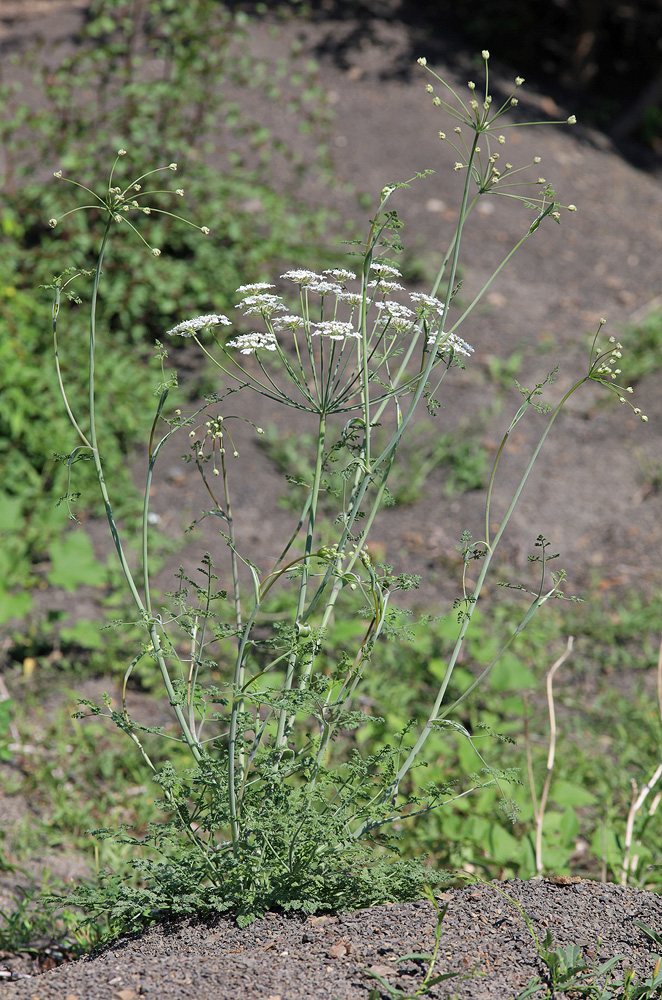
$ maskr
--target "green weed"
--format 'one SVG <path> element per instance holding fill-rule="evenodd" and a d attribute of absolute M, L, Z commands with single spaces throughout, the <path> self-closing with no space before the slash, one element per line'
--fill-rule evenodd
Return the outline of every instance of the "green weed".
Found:
<path fill-rule="evenodd" d="M 522 688 L 535 685 L 534 673 L 511 648 L 546 603 L 566 600 L 563 572 L 551 569 L 550 543 L 540 534 L 533 543 L 531 581 L 503 584 L 524 599 L 502 631 L 479 627 L 484 592 L 501 540 L 545 440 L 569 396 L 594 381 L 628 404 L 630 390 L 615 382 L 622 352 L 613 339 L 600 343 L 601 320 L 584 369 L 552 409 L 543 399 L 557 369 L 530 388 L 518 384 L 521 404 L 505 427 L 488 476 L 483 538 L 460 534 L 461 589 L 443 625 L 445 649 L 426 663 L 426 686 L 413 685 L 421 704 L 387 704 L 383 721 L 359 701 L 378 685 L 385 638 L 412 639 L 408 621 L 392 605 L 393 594 L 415 588 L 416 579 L 374 561 L 366 548 L 376 515 L 389 498 L 392 471 L 407 452 L 408 436 L 419 406 L 437 416 L 446 378 L 460 378 L 474 351 L 456 332 L 518 247 L 560 215 L 560 204 L 548 183 L 539 180 L 537 194 L 514 195 L 531 214 L 516 245 L 469 304 L 456 297 L 464 221 L 480 196 L 498 192 L 512 166 L 495 167 L 509 101 L 496 109 L 489 98 L 489 52 L 484 51 L 485 98 L 467 103 L 433 72 L 444 96 L 431 98 L 474 136 L 469 146 L 452 138 L 463 180 L 458 224 L 429 295 L 412 291 L 405 306 L 395 259 L 401 248 L 395 198 L 421 175 L 383 189 L 363 241 L 354 241 L 350 268 L 289 269 L 275 282 L 256 281 L 236 288 L 237 308 L 248 321 L 228 340 L 229 317 L 218 311 L 179 321 L 167 335 L 192 340 L 219 371 L 219 388 L 194 410 L 169 402 L 179 389 L 160 341 L 161 379 L 155 391 L 141 523 L 135 542 L 140 568 L 133 567 L 125 539 L 132 535 L 114 513 L 114 483 L 106 473 L 94 361 L 106 348 L 113 315 L 98 308 L 107 278 L 105 266 L 119 226 L 148 257 L 161 257 L 162 230 L 144 219 L 182 195 L 169 181 L 175 162 L 137 175 L 125 167 L 127 151 L 120 147 L 103 189 L 84 188 L 87 202 L 50 219 L 52 225 L 90 213 L 101 229 L 94 272 L 68 269 L 53 279 L 55 348 L 64 296 L 80 283 L 89 288 L 89 395 L 81 401 L 65 375 L 58 380 L 76 443 L 71 455 L 84 454 L 94 467 L 112 541 L 133 607 L 128 625 L 142 634 L 126 667 L 120 700 L 85 701 L 77 718 L 105 719 L 126 735 L 157 793 L 163 818 L 139 832 L 98 827 L 97 836 L 134 851 L 133 876 L 104 871 L 100 887 L 82 887 L 69 897 L 74 904 L 109 913 L 114 924 L 140 924 L 158 912 L 233 912 L 242 925 L 274 907 L 312 912 L 414 897 L 432 876 L 419 860 L 397 855 L 399 831 L 439 820 L 444 847 L 467 843 L 444 828 L 469 807 L 479 821 L 483 801 L 516 819 L 518 772 L 507 760 L 487 761 L 485 741 L 508 747 Z M 248 389 L 315 425 L 314 454 L 290 534 L 277 557 L 241 552 L 235 524 L 233 412 L 225 400 Z M 188 440 L 188 461 L 200 474 L 207 509 L 228 551 L 225 564 L 206 553 L 188 569 L 181 568 L 166 600 L 152 591 L 149 503 L 160 452 L 176 436 Z M 501 520 L 494 526 L 493 488 L 511 433 L 528 412 L 546 419 Z M 125 694 L 131 676 L 144 660 L 154 665 L 172 715 L 172 728 L 149 725 L 130 714 Z M 564 842 L 577 833 L 568 817 L 581 789 L 568 783 L 562 790 L 549 788 L 549 801 L 565 805 L 557 827 Z M 341 472 L 332 534 L 323 516 L 330 456 Z M 274 595 L 280 595 L 287 613 L 265 623 Z M 354 634 L 340 656 L 338 633 L 349 623 Z M 499 696 L 492 714 L 479 702 L 482 691 Z M 190 234 L 209 236 L 208 227 L 189 223 Z M 62 187 L 81 184 L 58 169 Z M 98 753 L 95 767 L 117 770 Z M 417 774 L 430 764 L 427 781 Z"/>

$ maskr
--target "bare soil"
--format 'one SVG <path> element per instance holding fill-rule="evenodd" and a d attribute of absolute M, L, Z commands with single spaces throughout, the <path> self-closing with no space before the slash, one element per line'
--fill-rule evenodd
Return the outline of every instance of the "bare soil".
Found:
<path fill-rule="evenodd" d="M 522 354 L 517 379 L 528 387 L 560 363 L 552 403 L 586 371 L 587 336 L 605 316 L 607 332 L 622 340 L 624 327 L 660 300 L 662 188 L 659 178 L 622 161 L 602 135 L 578 126 L 508 132 L 508 156 L 521 164 L 541 155 L 540 171 L 578 211 L 530 239 L 492 287 L 462 333 L 477 351 L 466 373 L 454 379 L 435 425 L 444 430 L 479 426 L 483 441 L 493 453 L 520 400 L 516 388 L 501 389 L 489 375 L 496 362 Z M 41 974 L 28 960 L 8 959 L 5 966 L 22 980 L 0 986 L 1 997 L 133 1000 L 137 996 L 214 998 L 269 997 L 273 1000 L 367 997 L 373 984 L 360 969 L 379 965 L 387 978 L 411 990 L 417 966 L 405 963 L 403 979 L 395 979 L 394 959 L 404 953 L 432 948 L 434 919 L 428 903 L 380 908 L 318 921 L 273 913 L 243 932 L 226 919 L 210 924 L 165 924 L 115 944 L 105 954 Z M 652 596 L 659 589 L 662 498 L 649 472 L 662 464 L 660 371 L 636 385 L 636 403 L 650 419 L 646 426 L 615 400 L 605 406 L 594 386 L 580 391 L 562 415 L 525 490 L 502 552 L 502 565 L 513 583 L 528 577 L 528 555 L 542 532 L 562 554 L 572 590 L 594 598 L 630 587 Z M 404 242 L 421 261 L 438 261 L 454 226 L 461 179 L 453 170 L 454 151 L 436 135 L 446 125 L 426 94 L 423 70 L 402 74 L 402 61 L 412 48 L 410 29 L 396 19 L 374 18 L 369 30 L 354 31 L 351 18 L 290 26 L 320 58 L 321 75 L 337 115 L 332 139 L 340 178 L 372 193 L 428 167 L 436 172 L 398 195 L 397 207 L 405 223 Z M 439 969 L 481 974 L 462 984 L 452 980 L 432 995 L 484 999 L 513 997 L 540 968 L 528 933 L 517 911 L 490 887 L 451 889 Z M 567 886 L 535 880 L 502 886 L 521 901 L 541 935 L 548 926 L 558 944 L 580 943 L 599 959 L 622 953 L 640 973 L 650 974 L 653 961 L 635 918 L 662 932 L 662 901 L 650 893 L 587 881 Z M 432 609 L 457 590 L 459 568 L 454 546 L 465 527 L 480 538 L 484 496 L 481 490 L 446 500 L 443 470 L 434 471 L 416 505 L 386 511 L 375 530 L 374 544 L 383 559 L 422 578 L 416 601 Z M 235 498 L 240 546 L 269 560 L 288 533 L 289 515 L 274 503 L 285 485 L 247 430 L 236 438 L 242 457 Z M 530 223 L 530 216 L 497 198 L 478 211 L 466 229 L 462 297 L 467 303 Z M 50 38 L 74 31 L 84 2 L 0 2 L 0 41 L 6 54 L 13 40 L 35 32 Z M 180 468 L 178 444 L 166 458 L 152 501 L 164 533 L 179 531 L 205 505 L 197 482 Z M 542 418 L 535 417 L 513 433 L 496 490 L 496 509 L 503 512 L 509 493 L 543 428 Z M 521 120 L 573 113 L 534 88 L 521 92 Z M 465 87 L 472 59 L 460 49 L 434 68 L 458 89 Z M 77 609 L 58 591 L 43 593 L 42 611 L 60 608 L 89 617 L 95 594 L 77 595 Z M 251 401 L 250 416 L 263 426 L 272 421 L 287 431 L 280 415 Z M 208 525 L 191 545 L 199 552 L 220 550 L 218 537 Z M 496 67 L 492 80 L 506 94 L 517 69 Z M 260 29 L 255 33 L 255 50 L 273 49 L 281 43 Z M 338 204 L 338 191 L 321 191 L 312 179 L 310 193 Z M 0 794 L 5 823 L 10 824 L 15 801 Z M 477 425 L 477 401 L 492 415 Z M 347 198 L 342 210 L 357 215 L 354 203 Z M 333 59 L 333 39 L 342 50 L 342 60 Z"/>

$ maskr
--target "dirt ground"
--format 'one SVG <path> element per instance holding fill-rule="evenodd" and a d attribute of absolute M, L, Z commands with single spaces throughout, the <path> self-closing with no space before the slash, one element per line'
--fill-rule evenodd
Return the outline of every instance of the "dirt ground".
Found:
<path fill-rule="evenodd" d="M 555 402 L 587 370 L 587 336 L 605 316 L 605 333 L 624 341 L 623 371 L 627 373 L 626 326 L 660 302 L 660 261 L 662 257 L 662 182 L 619 158 L 602 135 L 579 125 L 509 132 L 509 156 L 519 164 L 541 156 L 540 170 L 566 203 L 580 209 L 533 236 L 500 276 L 460 333 L 476 348 L 466 372 L 453 380 L 434 426 L 459 433 L 476 418 L 476 406 L 494 408 L 480 436 L 492 454 L 520 400 L 516 387 L 497 387 L 488 373 L 518 352 L 523 356 L 516 378 L 527 387 L 561 365 L 549 401 Z M 575 395 L 546 443 L 503 544 L 502 563 L 512 582 L 527 579 L 529 554 L 539 533 L 550 539 L 569 578 L 568 591 L 595 597 L 634 586 L 646 594 L 659 593 L 662 496 L 651 481 L 650 470 L 662 467 L 660 377 L 658 371 L 637 384 L 635 402 L 650 419 L 645 425 L 614 399 L 605 404 L 593 385 Z M 336 114 L 332 139 L 339 177 L 374 196 L 387 184 L 431 167 L 436 174 L 399 193 L 395 204 L 405 224 L 403 239 L 418 259 L 437 262 L 452 231 L 462 180 L 453 170 L 454 150 L 436 136 L 448 126 L 424 90 L 429 78 L 415 65 L 403 76 L 403 59 L 411 54 L 412 38 L 403 23 L 378 19 L 352 43 L 352 20 L 291 25 L 320 60 L 321 76 Z M 177 982 L 171 965 L 164 962 L 158 979 L 144 980 L 147 955 L 170 952 L 183 968 L 177 942 L 150 953 L 147 944 L 128 942 L 116 951 L 117 963 L 83 964 L 0 987 L 0 996 L 132 999 L 140 995 L 213 997 L 250 996 L 289 1000 L 305 996 L 367 997 L 370 986 L 363 981 L 352 993 L 335 965 L 319 964 L 321 980 L 298 978 L 302 954 L 289 949 L 289 933 L 301 934 L 301 923 L 274 917 L 269 935 L 277 942 L 279 975 L 261 980 L 264 963 L 241 958 L 247 947 L 226 924 L 212 933 L 225 945 L 211 950 L 206 928 L 191 945 L 190 985 Z M 465 528 L 480 538 L 485 494 L 478 490 L 447 501 L 442 470 L 434 471 L 416 505 L 385 511 L 374 532 L 374 548 L 399 570 L 422 575 L 416 601 L 433 610 L 457 591 L 459 566 L 453 548 Z M 242 459 L 234 480 L 239 546 L 268 560 L 288 533 L 289 515 L 272 501 L 284 492 L 284 484 L 246 429 L 236 435 Z M 495 197 L 476 212 L 465 233 L 462 297 L 467 303 L 530 223 L 527 213 Z M 85 4 L 44 0 L 17 4 L 0 1 L 0 43 L 4 55 L 16 39 L 36 31 L 57 38 L 73 31 Z M 164 533 L 179 531 L 204 505 L 197 480 L 181 470 L 179 444 L 164 459 L 152 504 Z M 534 415 L 513 432 L 497 485 L 495 509 L 500 513 L 542 429 L 542 418 Z M 388 955 L 413 947 L 396 928 L 414 926 L 417 909 L 351 917 L 372 934 L 386 934 Z M 534 87 L 521 91 L 518 113 L 524 121 L 551 113 L 564 120 L 575 109 L 558 107 Z M 458 89 L 463 89 L 472 66 L 470 55 L 459 50 L 434 68 Z M 594 932 L 605 941 L 623 915 L 623 900 L 609 904 L 600 896 Z M 459 994 L 476 998 L 507 997 L 525 981 L 500 979 L 494 978 Z M 239 403 L 257 424 L 289 427 L 260 400 Z M 500 927 L 503 903 L 494 892 L 477 906 L 483 926 Z M 553 892 L 545 882 L 529 883 L 527 904 L 551 907 Z M 209 525 L 192 545 L 223 555 L 218 537 Z M 42 609 L 70 609 L 63 594 L 49 590 L 42 595 Z M 517 70 L 496 66 L 492 81 L 506 93 Z M 565 913 L 577 922 L 569 931 L 581 931 L 585 917 L 573 898 Z M 260 29 L 255 35 L 256 52 L 281 45 Z M 82 617 L 94 610 L 94 594 L 76 595 Z M 466 927 L 448 948 L 471 950 Z M 227 993 L 220 985 L 240 965 L 243 972 Z M 312 180 L 311 194 L 337 201 L 338 193 L 316 189 Z M 468 902 L 462 895 L 452 904 L 459 920 Z M 343 60 L 334 59 L 332 40 L 342 41 Z M 356 216 L 355 201 L 348 199 L 343 208 Z M 167 570 L 175 569 L 183 557 L 178 553 Z M 347 973 L 353 982 L 359 972 L 353 965 Z M 658 930 L 662 927 L 662 914 L 655 909 Z"/>

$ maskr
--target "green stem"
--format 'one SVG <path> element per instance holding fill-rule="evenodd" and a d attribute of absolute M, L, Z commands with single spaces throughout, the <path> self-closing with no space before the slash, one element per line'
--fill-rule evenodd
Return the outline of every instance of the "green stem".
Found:
<path fill-rule="evenodd" d="M 158 622 L 150 614 L 139 593 L 122 546 L 108 493 L 97 440 L 95 394 L 96 309 L 102 265 L 109 237 L 109 231 L 113 220 L 109 220 L 106 226 L 95 269 L 90 314 L 89 371 L 89 387 L 88 391 L 90 427 L 90 440 L 93 460 L 111 534 L 122 570 L 134 601 L 148 629 L 153 651 L 171 704 L 185 740 L 196 762 L 201 763 L 202 754 L 198 743 L 191 733 L 171 682 L 157 626 Z"/>
<path fill-rule="evenodd" d="M 305 612 L 311 553 L 312 553 L 320 486 L 322 477 L 326 436 L 326 414 L 323 410 L 319 417 L 317 440 L 317 452 L 305 544 L 295 621 L 300 622 Z M 286 733 L 291 725 L 292 719 L 291 714 L 284 710 L 280 710 L 275 742 L 275 746 L 281 748 L 285 747 Z M 288 691 L 292 689 L 297 655 L 296 648 L 290 653 L 283 690 Z M 305 686 L 310 676 L 310 666 L 304 670 L 301 680 L 301 686 Z"/>
<path fill-rule="evenodd" d="M 528 463 L 504 517 L 495 535 L 492 544 L 488 547 L 474 591 L 469 601 L 453 651 L 433 705 L 426 722 L 414 745 L 389 786 L 380 797 L 380 801 L 385 801 L 393 797 L 397 792 L 399 785 L 418 756 L 440 716 L 441 707 L 467 632 L 495 551 L 506 528 L 539 453 L 556 419 L 570 396 L 583 384 L 590 379 L 586 376 L 569 389 L 554 411 Z M 365 821 L 354 834 L 358 840 L 369 826 Z M 500 448 L 499 455 L 503 452 Z"/>

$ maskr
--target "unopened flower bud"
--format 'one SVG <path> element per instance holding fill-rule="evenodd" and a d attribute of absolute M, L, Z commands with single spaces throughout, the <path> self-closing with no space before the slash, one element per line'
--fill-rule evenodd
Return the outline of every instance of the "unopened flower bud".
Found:
<path fill-rule="evenodd" d="M 151 252 L 153 256 L 157 257 L 161 255 L 161 250 L 158 248 L 152 248 Z"/>
<path fill-rule="evenodd" d="M 577 120 L 575 115 L 572 115 L 568 117 L 567 122 L 569 124 L 576 124 Z"/>
<path fill-rule="evenodd" d="M 118 157 L 119 156 L 123 156 L 126 155 L 126 151 L 124 148 L 120 148 L 117 152 Z"/>
<path fill-rule="evenodd" d="M 210 231 L 210 230 L 208 227 L 204 226 L 202 227 L 201 228 L 201 232 L 205 235 L 209 235 Z"/>
<path fill-rule="evenodd" d="M 55 218 L 51 218 L 48 223 L 51 228 L 55 228 L 57 224 L 57 219 Z"/>
<path fill-rule="evenodd" d="M 576 206 L 573 204 L 571 204 L 567 206 L 567 210 L 570 212 L 576 212 L 577 210 Z"/>
<path fill-rule="evenodd" d="M 484 60 L 488 60 L 490 56 L 489 50 L 485 49 L 483 49 L 481 53 L 482 57 Z"/>
<path fill-rule="evenodd" d="M 168 169 L 172 170 L 174 172 L 178 171 L 177 170 L 177 165 L 174 161 L 168 165 Z"/>
<path fill-rule="evenodd" d="M 420 57 L 417 59 L 417 63 L 422 66 L 426 66 L 427 64 L 427 59 L 424 57 Z"/>
<path fill-rule="evenodd" d="M 517 87 L 522 86 L 525 81 L 525 79 L 519 76 L 515 78 L 515 82 Z"/>

